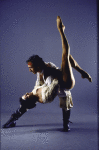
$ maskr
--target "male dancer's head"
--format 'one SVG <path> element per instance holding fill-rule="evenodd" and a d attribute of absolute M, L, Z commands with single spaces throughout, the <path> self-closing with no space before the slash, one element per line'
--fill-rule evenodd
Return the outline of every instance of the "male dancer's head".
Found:
<path fill-rule="evenodd" d="M 29 58 L 26 62 L 28 65 L 29 71 L 35 74 L 38 72 L 42 72 L 42 71 L 44 68 L 45 64 L 42 58 L 37 55 L 33 55 L 30 57 Z"/>

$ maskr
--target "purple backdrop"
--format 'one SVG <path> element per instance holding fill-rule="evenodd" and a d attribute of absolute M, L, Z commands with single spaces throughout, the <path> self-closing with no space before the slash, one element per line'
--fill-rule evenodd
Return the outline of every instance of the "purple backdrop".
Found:
<path fill-rule="evenodd" d="M 2 112 L 10 111 L 15 109 L 19 104 L 18 100 L 21 95 L 32 90 L 35 84 L 36 76 L 29 72 L 26 64 L 26 60 L 33 54 L 37 54 L 42 57 L 46 61 L 50 61 L 54 63 L 60 67 L 61 61 L 61 52 L 62 54 L 61 41 L 60 36 L 56 26 L 56 21 L 57 15 L 61 16 L 63 22 L 66 28 L 65 32 L 71 48 L 71 53 L 75 59 L 76 59 L 80 66 L 92 76 L 93 81 L 91 84 L 87 79 L 83 80 L 78 72 L 73 69 L 75 78 L 76 80 L 76 84 L 72 92 L 73 99 L 74 103 L 74 110 L 85 111 L 96 113 L 97 109 L 97 12 L 96 1 L 92 0 L 91 1 L 85 0 L 81 1 L 77 0 L 63 0 L 59 1 L 51 0 L 33 0 L 35 1 L 29 0 L 15 0 L 13 1 L 9 0 L 0 1 L 0 23 L 0 27 L 1 31 L 0 35 L 1 39 L 1 74 L 1 108 Z"/>

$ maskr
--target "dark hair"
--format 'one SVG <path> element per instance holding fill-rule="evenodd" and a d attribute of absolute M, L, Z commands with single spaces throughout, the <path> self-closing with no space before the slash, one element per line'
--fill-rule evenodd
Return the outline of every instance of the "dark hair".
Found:
<path fill-rule="evenodd" d="M 37 55 L 33 55 L 30 57 L 29 58 L 26 62 L 26 63 L 31 62 L 32 62 L 34 68 L 35 68 L 39 67 L 43 69 L 45 64 L 42 58 Z"/>

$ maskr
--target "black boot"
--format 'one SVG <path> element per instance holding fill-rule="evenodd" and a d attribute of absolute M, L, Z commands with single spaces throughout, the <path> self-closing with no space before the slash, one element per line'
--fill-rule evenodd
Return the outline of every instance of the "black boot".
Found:
<path fill-rule="evenodd" d="M 69 122 L 70 114 L 70 110 L 66 111 L 67 110 L 62 109 L 63 115 L 63 131 L 67 132 L 70 131 L 69 124 L 70 120 Z"/>
<path fill-rule="evenodd" d="M 16 120 L 17 120 L 27 111 L 26 108 L 20 107 L 22 108 L 17 109 L 15 113 L 12 114 L 10 118 L 2 127 L 3 128 L 9 128 L 17 126 L 16 125 Z"/>
<path fill-rule="evenodd" d="M 21 108 L 17 109 L 15 113 L 12 114 L 10 118 L 2 127 L 2 128 L 6 128 L 15 127 L 16 125 L 16 120 L 18 120 L 27 110 L 28 109 L 34 108 L 36 105 L 37 100 L 38 100 L 36 96 L 34 94 L 32 98 L 33 99 L 28 98 L 25 100 L 24 101 L 21 97 L 20 100 L 19 99 L 21 106 Z"/>

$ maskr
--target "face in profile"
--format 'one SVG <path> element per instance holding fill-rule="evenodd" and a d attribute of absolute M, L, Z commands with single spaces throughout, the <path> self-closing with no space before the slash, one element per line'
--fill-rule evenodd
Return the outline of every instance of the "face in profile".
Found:
<path fill-rule="evenodd" d="M 38 73 L 37 72 L 32 63 L 33 62 L 28 62 L 28 65 L 29 71 L 33 73 L 34 74 Z"/>

